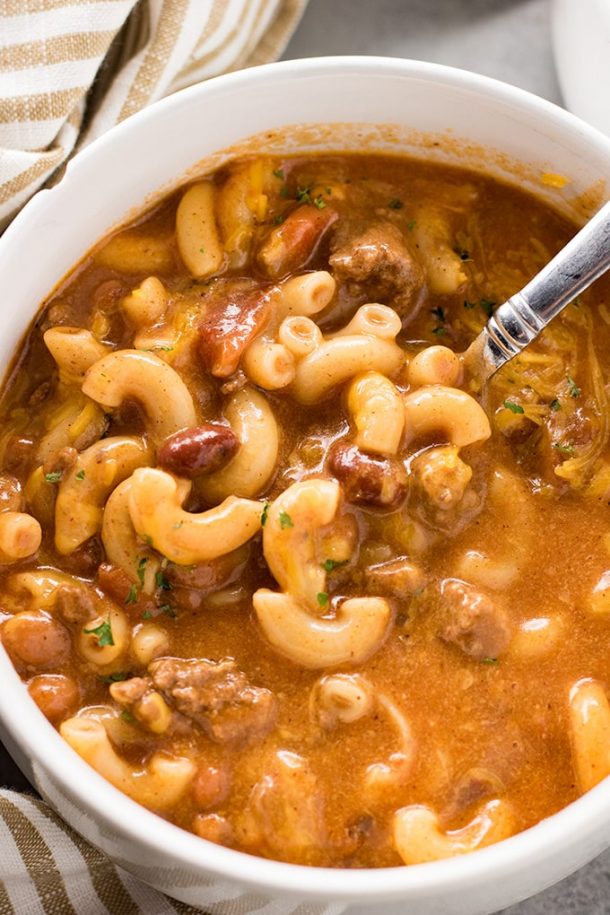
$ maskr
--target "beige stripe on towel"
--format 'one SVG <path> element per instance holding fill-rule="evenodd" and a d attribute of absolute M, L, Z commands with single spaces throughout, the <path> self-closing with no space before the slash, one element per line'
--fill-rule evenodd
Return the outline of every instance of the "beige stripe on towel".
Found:
<path fill-rule="evenodd" d="M 20 206 L 40 187 L 49 182 L 73 152 L 146 105 L 178 89 L 217 74 L 273 60 L 281 54 L 304 9 L 307 0 L 0 0 L 0 230 L 12 217 Z"/>

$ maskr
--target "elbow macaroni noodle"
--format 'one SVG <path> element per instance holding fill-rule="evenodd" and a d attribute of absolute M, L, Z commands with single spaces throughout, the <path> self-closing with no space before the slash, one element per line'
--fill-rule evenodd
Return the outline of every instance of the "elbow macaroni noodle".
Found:
<path fill-rule="evenodd" d="M 164 471 L 153 468 L 141 468 L 132 475 L 128 501 L 131 520 L 138 534 L 147 542 L 172 562 L 182 565 L 206 562 L 222 556 L 244 544 L 260 530 L 262 507 L 261 503 L 231 496 L 224 500 L 221 505 L 200 513 L 187 512 L 182 508 L 183 490 L 174 477 Z"/>
<path fill-rule="evenodd" d="M 118 408 L 126 398 L 132 398 L 141 403 L 146 413 L 153 438 L 157 441 L 165 438 L 174 432 L 195 425 L 197 418 L 191 394 L 179 374 L 155 355 L 135 350 L 119 350 L 94 363 L 86 374 L 82 389 L 87 396 L 107 408 Z"/>
<path fill-rule="evenodd" d="M 333 619 L 320 618 L 320 613 L 328 601 L 324 563 L 322 552 L 324 528 L 333 523 L 339 507 L 340 487 L 336 481 L 312 479 L 291 485 L 270 506 L 263 534 L 263 549 L 268 565 L 284 592 L 278 593 L 263 588 L 254 593 L 253 602 L 258 621 L 266 637 L 273 647 L 296 663 L 309 668 L 332 667 L 345 663 L 358 664 L 378 648 L 387 634 L 392 612 L 386 600 L 374 597 L 352 598 L 342 602 Z"/>

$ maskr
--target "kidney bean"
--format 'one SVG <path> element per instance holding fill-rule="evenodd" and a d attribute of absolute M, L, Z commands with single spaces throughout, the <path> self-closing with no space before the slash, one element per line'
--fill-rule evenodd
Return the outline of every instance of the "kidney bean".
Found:
<path fill-rule="evenodd" d="M 0 511 L 21 511 L 23 508 L 23 497 L 21 491 L 21 486 L 18 479 L 8 474 L 2 474 L 0 477 Z"/>
<path fill-rule="evenodd" d="M 406 497 L 407 489 L 407 481 L 406 472 L 403 465 L 395 459 L 376 456 L 363 452 L 357 446 L 338 441 L 331 449 L 328 462 L 329 469 L 342 485 L 346 499 L 351 502 L 366 504 L 377 508 L 392 509 L 397 508 Z"/>
<path fill-rule="evenodd" d="M 52 674 L 41 674 L 33 677 L 28 684 L 30 694 L 47 719 L 54 724 L 58 724 L 75 710 L 79 699 L 79 690 L 77 684 L 71 677 Z"/>
<path fill-rule="evenodd" d="M 243 280 L 237 281 L 218 281 L 204 301 L 203 319 L 199 327 L 199 353 L 206 368 L 216 377 L 225 378 L 231 375 L 237 370 L 241 356 L 252 339 L 262 331 L 269 319 L 271 311 L 271 302 L 267 289 Z"/>
<path fill-rule="evenodd" d="M 226 767 L 203 764 L 199 769 L 193 785 L 193 794 L 195 802 L 202 810 L 207 810 L 220 805 L 227 799 L 230 788 L 230 773 Z"/>
<path fill-rule="evenodd" d="M 182 430 L 168 437 L 160 447 L 157 457 L 159 466 L 179 476 L 191 478 L 217 470 L 226 464 L 237 452 L 240 442 L 229 427 L 217 424 L 203 424 L 203 425 Z"/>
<path fill-rule="evenodd" d="M 303 266 L 313 255 L 322 237 L 338 216 L 336 211 L 328 207 L 320 209 L 310 205 L 302 205 L 293 210 L 282 224 L 271 231 L 259 250 L 257 257 L 259 265 L 269 277 L 277 280 Z"/>
<path fill-rule="evenodd" d="M 134 594 L 133 589 L 134 581 L 121 569 L 108 563 L 101 563 L 98 568 L 97 585 L 109 598 L 124 608 L 126 612 L 133 622 L 141 620 L 143 612 L 153 615 L 157 609 L 153 598 L 143 593 L 138 583 L 135 602 L 133 598 Z"/>
<path fill-rule="evenodd" d="M 228 819 L 225 817 L 213 813 L 211 814 L 199 814 L 195 816 L 192 826 L 193 832 L 200 837 L 221 845 L 230 845 L 234 837 L 233 829 Z"/>
<path fill-rule="evenodd" d="M 5 622 L 0 632 L 4 646 L 16 666 L 21 667 L 48 668 L 57 666 L 67 660 L 71 647 L 69 633 L 62 623 L 54 619 L 44 610 L 20 612 Z"/>

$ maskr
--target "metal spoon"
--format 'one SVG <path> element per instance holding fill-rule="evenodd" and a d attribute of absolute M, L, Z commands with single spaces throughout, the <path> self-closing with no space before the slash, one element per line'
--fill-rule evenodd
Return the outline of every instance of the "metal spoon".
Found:
<path fill-rule="evenodd" d="M 464 354 L 465 363 L 472 377 L 483 383 L 490 379 L 503 365 L 521 352 L 547 325 L 558 313 L 606 271 L 610 268 L 610 202 L 607 202 L 596 214 L 544 268 L 520 291 L 511 297 L 494 312 L 483 329 Z"/>

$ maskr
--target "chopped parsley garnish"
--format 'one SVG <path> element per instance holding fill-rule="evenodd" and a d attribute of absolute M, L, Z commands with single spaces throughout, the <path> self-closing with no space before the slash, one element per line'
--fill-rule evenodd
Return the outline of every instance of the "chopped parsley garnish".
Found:
<path fill-rule="evenodd" d="M 283 223 L 285 218 L 284 214 L 280 213 L 274 217 L 273 222 L 274 225 L 279 225 Z"/>
<path fill-rule="evenodd" d="M 459 257 L 463 261 L 468 261 L 471 259 L 469 251 L 465 249 L 456 246 L 453 250 Z"/>
<path fill-rule="evenodd" d="M 322 568 L 328 573 L 332 572 L 338 568 L 342 567 L 347 564 L 349 560 L 347 559 L 339 561 L 331 559 L 327 559 L 322 564 Z"/>
<path fill-rule="evenodd" d="M 151 619 L 152 617 L 152 613 L 148 610 L 146 610 L 142 612 L 141 617 L 142 619 L 147 620 Z"/>
<path fill-rule="evenodd" d="M 569 455 L 573 455 L 575 452 L 575 447 L 572 445 L 559 442 L 555 442 L 552 447 L 562 454 Z"/>
<path fill-rule="evenodd" d="M 168 591 L 172 589 L 172 585 L 161 570 L 155 573 L 155 583 L 157 587 L 165 591 Z"/>
<path fill-rule="evenodd" d="M 291 528 L 294 526 L 291 518 L 289 514 L 281 510 L 279 517 L 280 525 L 281 529 Z"/>
<path fill-rule="evenodd" d="M 55 484 L 61 481 L 62 474 L 59 470 L 54 472 L 50 472 L 45 474 L 45 478 L 46 482 Z"/>
<path fill-rule="evenodd" d="M 153 539 L 152 537 L 148 535 L 144 535 L 143 539 L 146 544 L 150 546 L 153 546 Z"/>
<path fill-rule="evenodd" d="M 319 592 L 317 595 L 317 602 L 320 607 L 324 607 L 328 604 L 329 600 L 329 595 L 325 592 Z"/>
<path fill-rule="evenodd" d="M 94 634 L 97 638 L 99 647 L 112 646 L 115 644 L 113 637 L 110 618 L 106 619 L 98 626 L 91 629 L 84 628 L 83 631 L 86 634 Z"/>
<path fill-rule="evenodd" d="M 497 658 L 490 657 L 486 657 L 481 660 L 481 663 L 488 664 L 493 664 L 497 663 Z"/>
<path fill-rule="evenodd" d="M 204 247 L 200 247 L 198 252 L 203 254 L 205 253 L 205 249 Z"/>
<path fill-rule="evenodd" d="M 412 219 L 407 222 L 407 230 L 412 231 L 415 227 L 417 223 L 416 219 Z"/>
<path fill-rule="evenodd" d="M 297 202 L 302 203 L 311 203 L 310 193 L 311 185 L 304 188 L 297 187 L 296 198 Z"/>
<path fill-rule="evenodd" d="M 316 208 L 320 210 L 325 208 L 326 207 L 326 203 L 322 195 L 320 193 L 313 201 L 313 202 L 316 207 Z"/>
<path fill-rule="evenodd" d="M 472 310 L 479 306 L 489 318 L 493 314 L 493 310 L 496 304 L 495 301 L 486 298 L 482 298 L 477 302 L 468 300 L 464 300 L 463 305 L 467 310 Z"/>
<path fill-rule="evenodd" d="M 261 525 L 264 527 L 267 521 L 270 505 L 269 501 L 265 502 L 261 516 Z"/>
<path fill-rule="evenodd" d="M 148 561 L 147 557 L 141 557 L 138 563 L 137 570 L 137 576 L 139 580 L 141 585 L 144 586 L 145 571 L 146 565 Z"/>
<path fill-rule="evenodd" d="M 556 398 L 550 402 L 549 407 L 551 411 L 556 412 L 560 410 L 561 406 L 560 401 Z"/>
<path fill-rule="evenodd" d="M 402 209 L 404 205 L 402 201 L 398 198 L 394 198 L 388 203 L 389 208 L 393 210 L 397 210 Z"/>
<path fill-rule="evenodd" d="M 82 469 L 75 474 L 75 478 L 80 481 L 84 480 L 86 475 L 84 469 Z"/>
<path fill-rule="evenodd" d="M 177 616 L 175 609 L 169 604 L 165 604 L 160 606 L 161 612 L 173 619 Z"/>
<path fill-rule="evenodd" d="M 433 334 L 439 336 L 446 334 L 446 328 L 442 326 L 438 326 L 434 328 L 433 327 L 432 332 Z"/>
<path fill-rule="evenodd" d="M 124 602 L 126 605 L 135 604 L 138 600 L 138 590 L 136 585 L 132 584 L 129 591 L 127 596 Z"/>
<path fill-rule="evenodd" d="M 281 180 L 284 180 L 285 174 L 284 176 L 284 172 L 282 168 L 278 168 L 274 170 L 273 171 L 273 175 L 277 178 Z"/>
<path fill-rule="evenodd" d="M 118 671 L 107 675 L 100 676 L 101 680 L 107 683 L 121 682 L 129 678 L 130 674 L 127 672 Z"/>
<path fill-rule="evenodd" d="M 524 410 L 522 406 L 511 401 L 505 399 L 503 406 L 510 411 L 515 414 L 524 414 Z"/>
<path fill-rule="evenodd" d="M 157 349 L 164 352 L 168 352 L 173 351 L 174 347 L 172 346 L 162 345 L 155 348 Z"/>
<path fill-rule="evenodd" d="M 136 720 L 132 714 L 132 713 L 127 710 L 123 710 L 120 714 L 120 718 L 124 721 L 129 724 L 134 724 Z"/>
<path fill-rule="evenodd" d="M 280 196 L 286 198 L 290 196 L 290 192 L 289 188 L 285 185 L 280 189 Z"/>
<path fill-rule="evenodd" d="M 571 376 L 567 376 L 568 389 L 569 395 L 573 398 L 579 398 L 582 392 L 580 387 L 579 387 Z"/>

